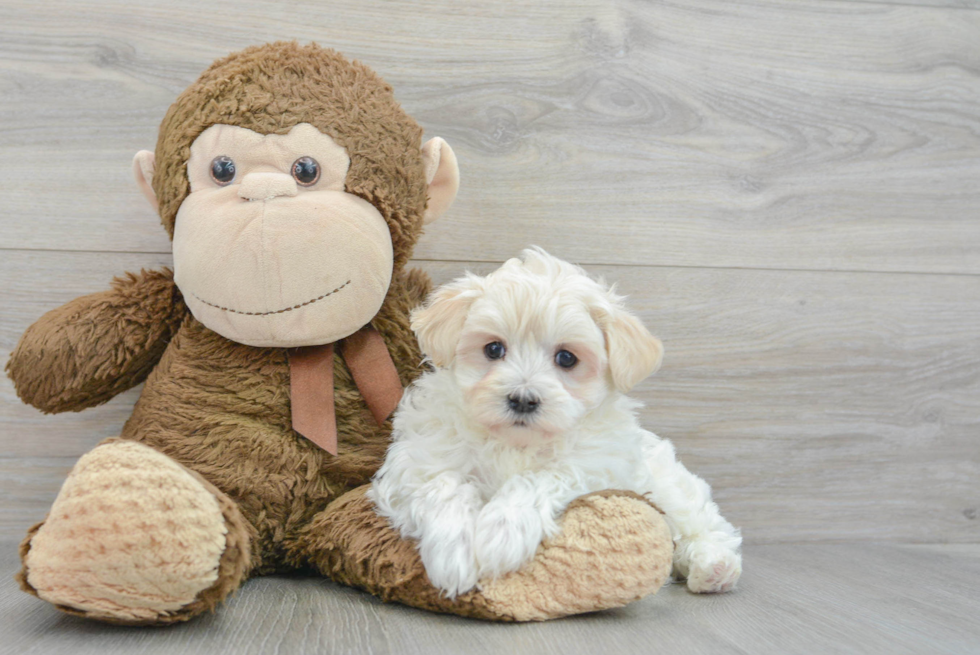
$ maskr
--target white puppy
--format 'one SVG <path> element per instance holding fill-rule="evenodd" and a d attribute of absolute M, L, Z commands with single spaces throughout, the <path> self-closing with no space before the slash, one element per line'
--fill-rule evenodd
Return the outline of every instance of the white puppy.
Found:
<path fill-rule="evenodd" d="M 542 539 L 558 533 L 557 520 L 570 501 L 583 494 L 608 489 L 630 490 L 644 495 L 664 512 L 675 541 L 674 570 L 695 593 L 731 590 L 741 573 L 740 533 L 720 515 L 707 484 L 677 461 L 672 444 L 639 427 L 636 414 L 638 403 L 622 395 L 659 367 L 663 347 L 623 305 L 621 297 L 577 267 L 532 248 L 484 278 L 470 274 L 436 290 L 425 306 L 412 313 L 412 327 L 435 370 L 422 375 L 407 391 L 394 418 L 393 442 L 369 493 L 378 510 L 404 537 L 416 539 L 430 581 L 450 597 L 469 591 L 481 579 L 515 571 L 532 558 Z"/>

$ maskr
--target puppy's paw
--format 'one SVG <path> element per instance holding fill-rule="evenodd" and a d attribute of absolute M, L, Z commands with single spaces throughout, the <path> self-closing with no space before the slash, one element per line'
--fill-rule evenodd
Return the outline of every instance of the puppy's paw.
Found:
<path fill-rule="evenodd" d="M 475 553 L 480 569 L 480 576 L 496 577 L 519 569 L 527 562 L 532 559 L 543 537 L 543 528 L 541 516 L 536 510 L 530 507 L 514 505 L 499 501 L 492 501 L 483 508 L 477 519 L 475 538 Z"/>
<path fill-rule="evenodd" d="M 695 546 L 692 550 L 687 578 L 687 586 L 690 591 L 697 593 L 723 593 L 733 589 L 741 574 L 742 569 L 741 554 L 729 548 L 713 544 L 706 544 L 702 546 Z"/>
<path fill-rule="evenodd" d="M 428 538 L 420 544 L 420 555 L 427 574 L 432 585 L 443 591 L 447 598 L 452 599 L 474 588 L 479 578 L 479 570 L 471 545 L 467 540 L 451 539 L 440 542 L 436 539 Z"/>

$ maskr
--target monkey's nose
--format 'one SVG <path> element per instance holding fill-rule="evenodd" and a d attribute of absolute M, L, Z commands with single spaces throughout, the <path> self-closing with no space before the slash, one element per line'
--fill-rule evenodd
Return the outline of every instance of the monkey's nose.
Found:
<path fill-rule="evenodd" d="M 537 397 L 529 394 L 510 394 L 507 398 L 509 408 L 516 413 L 522 415 L 534 413 L 538 408 L 540 401 Z"/>
<path fill-rule="evenodd" d="M 267 200 L 283 196 L 289 197 L 297 195 L 297 185 L 292 176 L 282 173 L 262 172 L 248 173 L 243 177 L 239 186 L 238 196 L 247 200 Z"/>

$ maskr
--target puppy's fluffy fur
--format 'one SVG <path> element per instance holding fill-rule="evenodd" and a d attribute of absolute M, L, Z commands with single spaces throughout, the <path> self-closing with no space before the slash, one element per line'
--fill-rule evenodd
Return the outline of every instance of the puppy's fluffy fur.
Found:
<path fill-rule="evenodd" d="M 422 375 L 406 393 L 394 419 L 393 443 L 369 493 L 377 508 L 404 537 L 416 539 L 430 581 L 451 597 L 472 589 L 480 579 L 515 571 L 532 558 L 541 540 L 558 532 L 556 520 L 570 501 L 583 494 L 606 489 L 627 489 L 644 495 L 663 511 L 675 541 L 674 569 L 694 592 L 721 592 L 733 587 L 741 572 L 740 533 L 720 515 L 707 484 L 676 460 L 673 445 L 638 426 L 635 403 L 623 394 L 659 367 L 663 347 L 623 305 L 622 298 L 579 268 L 533 248 L 484 278 L 470 274 L 435 291 L 425 307 L 414 311 L 412 327 L 435 370 Z"/>

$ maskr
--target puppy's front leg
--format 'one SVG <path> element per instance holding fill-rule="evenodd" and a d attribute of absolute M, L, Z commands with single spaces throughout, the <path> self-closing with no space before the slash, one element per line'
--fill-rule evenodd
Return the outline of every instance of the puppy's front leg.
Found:
<path fill-rule="evenodd" d="M 474 539 L 476 520 L 482 502 L 478 490 L 455 473 L 443 473 L 423 485 L 412 494 L 411 510 L 419 528 L 419 553 L 431 583 L 452 598 L 473 588 L 478 581 L 479 571 L 474 551 Z"/>
<path fill-rule="evenodd" d="M 510 478 L 483 508 L 477 517 L 475 554 L 480 568 L 480 577 L 496 577 L 518 569 L 533 557 L 544 536 L 551 536 L 559 530 L 554 519 L 554 508 L 546 491 L 547 481 L 532 475 L 520 475 Z"/>
<path fill-rule="evenodd" d="M 740 548 L 742 540 L 738 530 L 722 517 L 716 504 L 712 501 L 710 487 L 704 480 L 688 471 L 676 458 L 674 447 L 668 440 L 663 440 L 651 433 L 647 433 L 643 445 L 645 461 L 652 480 L 647 497 L 663 511 L 675 540 L 674 573 L 686 578 L 689 590 L 700 593 L 726 592 L 733 588 L 741 573 L 741 559 Z"/>

